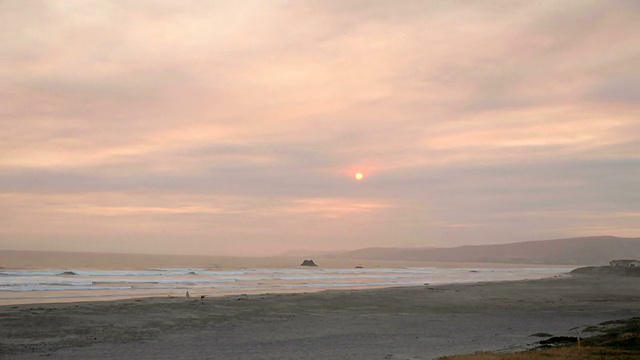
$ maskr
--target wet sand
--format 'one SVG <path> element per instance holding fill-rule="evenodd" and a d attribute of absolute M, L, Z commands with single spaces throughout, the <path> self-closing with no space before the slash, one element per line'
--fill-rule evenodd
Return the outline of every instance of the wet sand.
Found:
<path fill-rule="evenodd" d="M 567 277 L 541 280 L 348 291 L 329 291 L 317 293 L 237 296 L 201 299 L 197 296 L 190 298 L 151 298 L 120 301 L 0 306 L 0 357 L 16 359 L 181 359 L 431 359 L 446 355 L 488 350 L 511 351 L 527 348 L 540 339 L 529 335 L 542 332 L 558 335 L 575 335 L 579 329 L 605 321 L 640 316 L 640 281 L 636 278 Z"/>

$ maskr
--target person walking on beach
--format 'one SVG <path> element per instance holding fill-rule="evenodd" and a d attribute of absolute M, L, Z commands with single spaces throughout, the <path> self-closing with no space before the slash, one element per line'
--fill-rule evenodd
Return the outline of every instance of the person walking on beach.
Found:
<path fill-rule="evenodd" d="M 191 296 L 189 292 L 190 291 L 186 291 L 186 295 L 185 293 L 186 298 L 190 298 Z"/>

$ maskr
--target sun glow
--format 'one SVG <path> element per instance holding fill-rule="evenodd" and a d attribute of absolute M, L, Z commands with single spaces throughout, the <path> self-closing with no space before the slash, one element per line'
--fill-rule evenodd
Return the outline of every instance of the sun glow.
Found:
<path fill-rule="evenodd" d="M 359 172 L 355 174 L 355 178 L 358 180 L 362 180 L 364 177 L 365 176 L 361 173 Z"/>

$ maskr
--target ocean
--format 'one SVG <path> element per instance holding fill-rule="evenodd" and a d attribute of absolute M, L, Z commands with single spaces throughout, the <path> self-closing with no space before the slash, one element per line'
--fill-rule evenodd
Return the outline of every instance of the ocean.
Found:
<path fill-rule="evenodd" d="M 129 298 L 168 296 L 185 296 L 187 291 L 194 297 L 268 293 L 307 292 L 335 289 L 361 289 L 404 286 L 417 286 L 494 281 L 509 281 L 545 278 L 566 274 L 570 269 L 563 267 L 418 267 L 405 266 L 401 267 L 343 268 L 304 267 L 292 268 L 208 268 L 204 267 L 125 269 L 58 268 L 0 268 L 0 305 L 28 303 L 110 300 Z"/>

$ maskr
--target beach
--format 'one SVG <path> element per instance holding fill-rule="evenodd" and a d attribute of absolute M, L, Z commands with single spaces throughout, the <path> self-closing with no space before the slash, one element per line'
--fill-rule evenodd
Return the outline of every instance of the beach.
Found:
<path fill-rule="evenodd" d="M 321 267 L 289 267 L 285 268 L 225 268 L 221 269 L 193 268 L 152 268 L 137 270 L 100 270 L 83 268 L 31 269 L 0 269 L 0 306 L 14 304 L 118 300 L 126 299 L 165 296 L 182 296 L 188 291 L 193 294 L 215 297 L 230 295 L 316 292 L 325 290 L 368 289 L 405 286 L 434 285 L 496 281 L 507 281 L 546 278 L 567 273 L 568 269 L 560 267 L 537 268 L 525 267 L 499 268 L 492 267 L 452 268 L 418 267 L 333 268 Z"/>
<path fill-rule="evenodd" d="M 539 280 L 405 287 L 365 290 L 336 290 L 311 293 L 231 296 L 221 297 L 163 297 L 97 302 L 9 305 L 0 307 L 0 357 L 15 359 L 39 359 L 44 356 L 51 359 L 157 359 L 192 358 L 205 359 L 297 359 L 310 357 L 316 359 L 431 359 L 446 355 L 484 351 L 515 351 L 531 347 L 539 339 L 530 335 L 541 332 L 557 335 L 575 335 L 585 327 L 609 320 L 640 316 L 640 283 L 637 278 L 611 277 L 566 276 Z"/>

